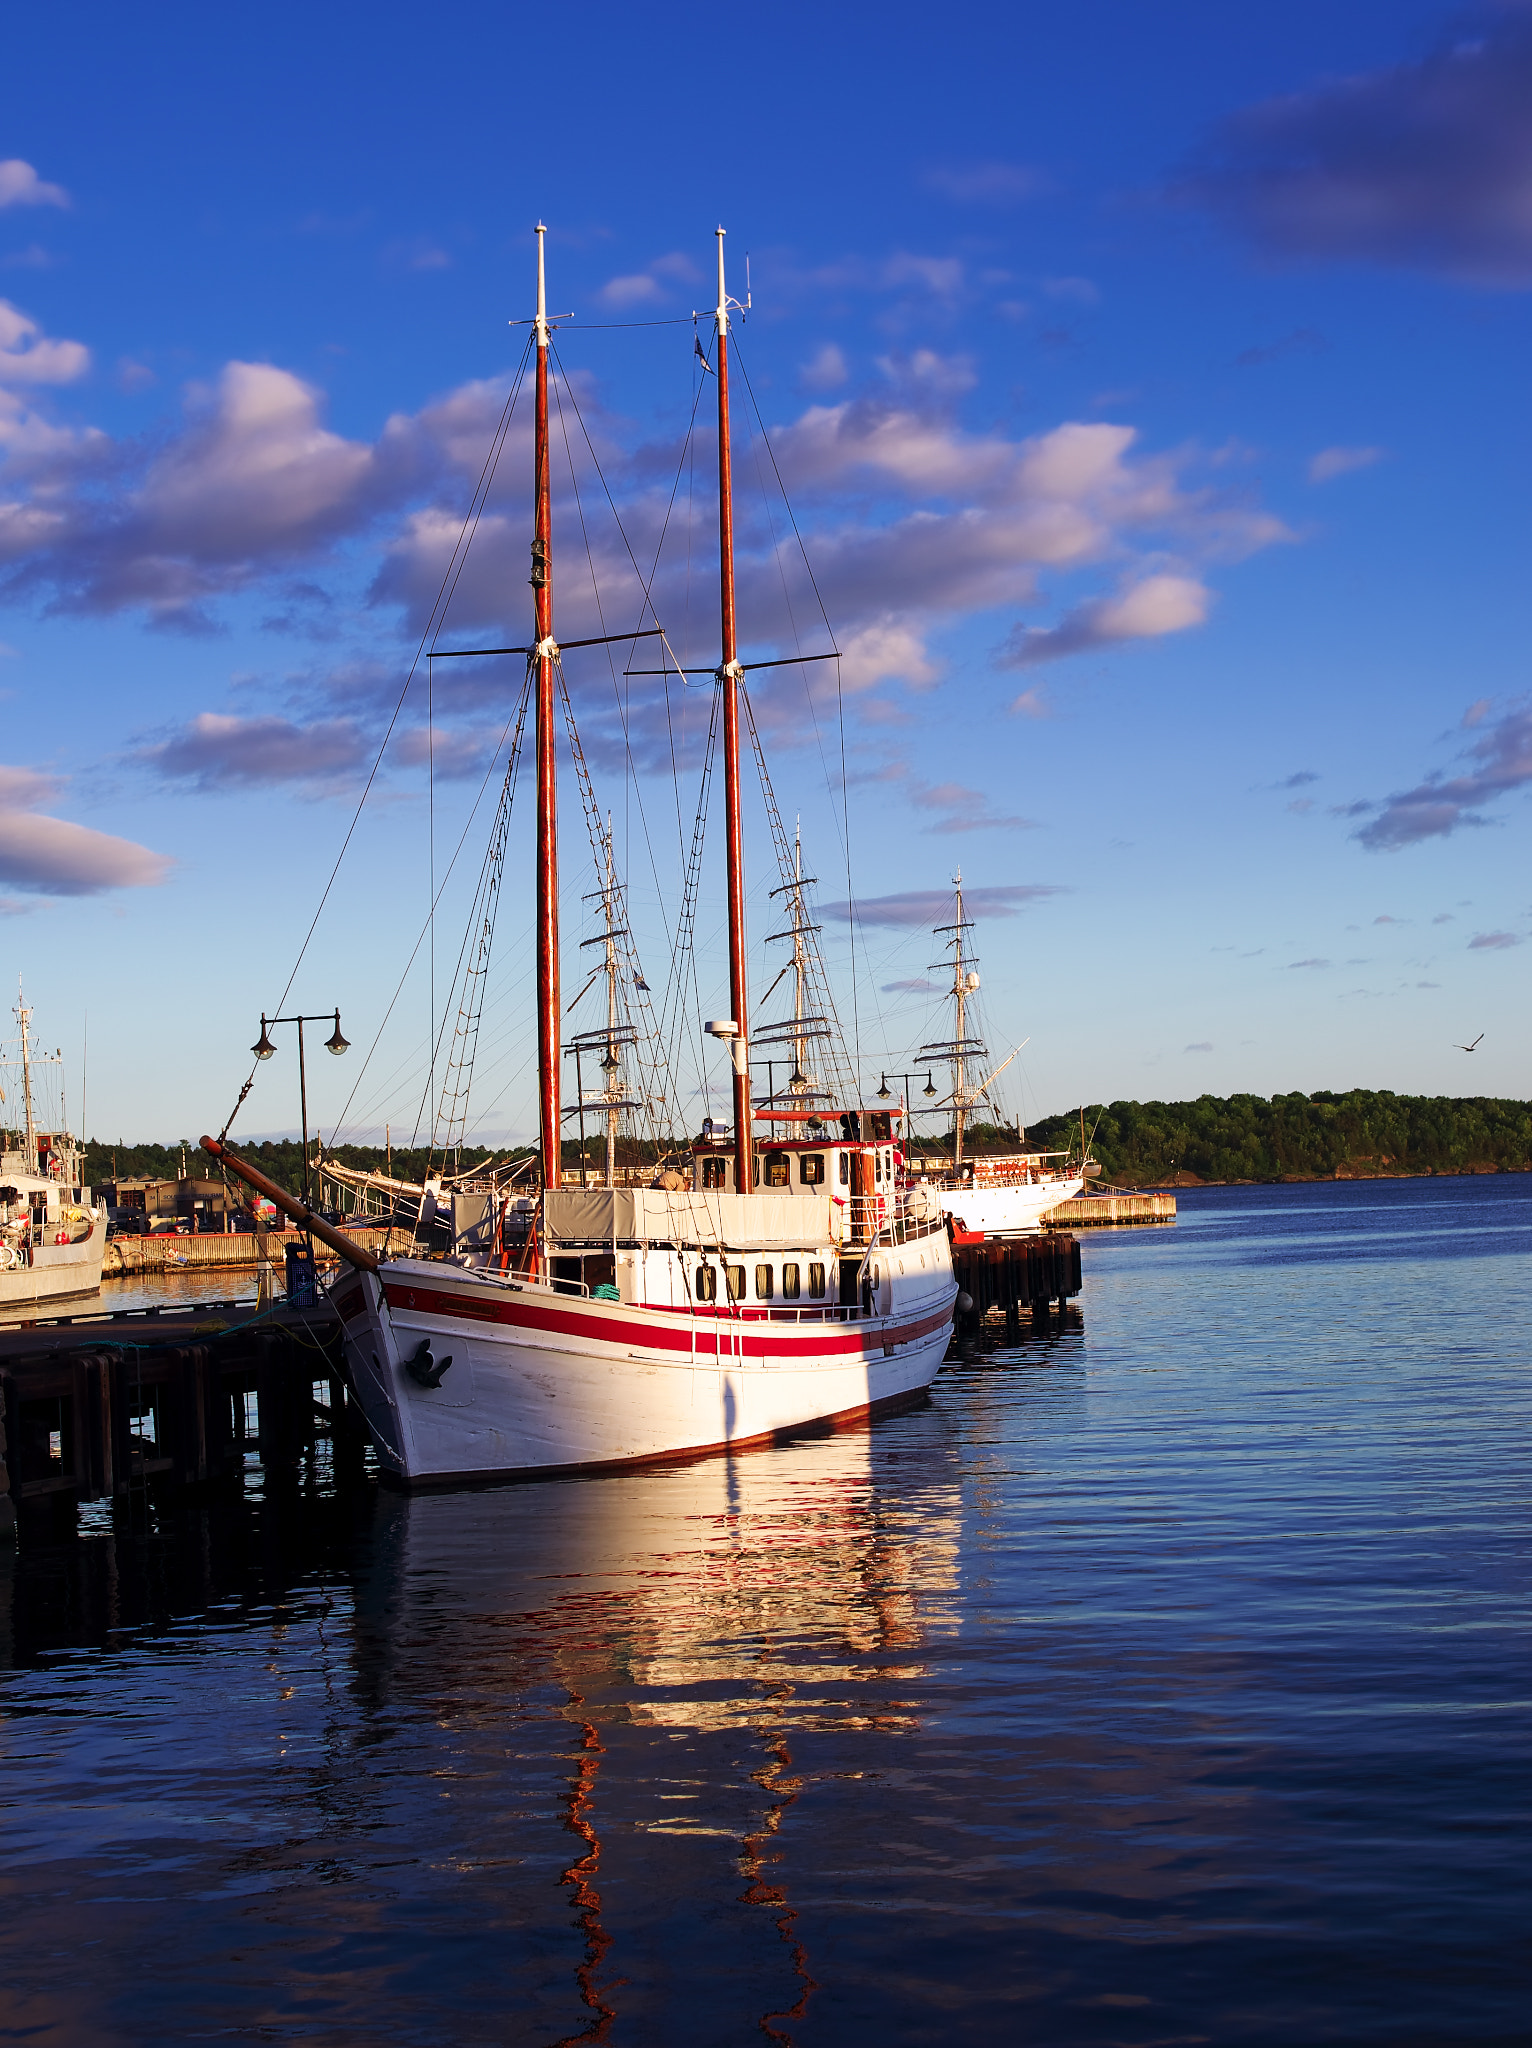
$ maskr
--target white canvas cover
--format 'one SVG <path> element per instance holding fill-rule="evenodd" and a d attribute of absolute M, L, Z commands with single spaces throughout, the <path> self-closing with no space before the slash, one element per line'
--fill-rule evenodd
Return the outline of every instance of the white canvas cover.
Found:
<path fill-rule="evenodd" d="M 551 1242 L 653 1242 L 736 1249 L 810 1249 L 831 1243 L 837 1235 L 828 1193 L 764 1192 L 744 1195 L 727 1192 L 650 1189 L 600 1189 L 592 1190 L 550 1190 L 544 1195 L 546 1232 Z"/>

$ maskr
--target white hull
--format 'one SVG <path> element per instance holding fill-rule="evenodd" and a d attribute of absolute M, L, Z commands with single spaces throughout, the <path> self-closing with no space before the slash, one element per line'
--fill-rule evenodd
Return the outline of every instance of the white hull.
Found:
<path fill-rule="evenodd" d="M 948 1346 L 956 1290 L 943 1232 L 879 1253 L 887 1270 L 877 1313 L 678 1309 L 565 1294 L 546 1284 L 417 1260 L 390 1261 L 375 1274 L 349 1273 L 334 1288 L 354 1384 L 386 1472 L 407 1483 L 540 1474 L 666 1459 L 765 1440 L 812 1422 L 862 1415 L 916 1394 L 932 1381 Z M 422 1387 L 405 1367 L 423 1342 L 453 1363 L 438 1387 Z"/>
<path fill-rule="evenodd" d="M 943 1209 L 959 1233 L 966 1236 L 1021 1235 L 1039 1231 L 1042 1217 L 1057 1205 L 1078 1195 L 1085 1184 L 1083 1176 L 1060 1175 L 1027 1184 L 989 1186 L 983 1185 L 939 1190 Z"/>
<path fill-rule="evenodd" d="M 33 1306 L 97 1294 L 100 1288 L 107 1220 L 104 1208 L 96 1216 L 89 1236 L 70 1244 L 40 1243 L 30 1248 L 30 1264 L 26 1250 L 15 1254 L 19 1263 L 0 1270 L 0 1309 Z"/>

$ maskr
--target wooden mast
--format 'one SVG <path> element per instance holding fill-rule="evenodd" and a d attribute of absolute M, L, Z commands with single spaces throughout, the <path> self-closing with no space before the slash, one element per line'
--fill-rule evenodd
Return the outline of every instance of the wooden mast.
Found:
<path fill-rule="evenodd" d="M 725 285 L 724 228 L 717 228 L 716 378 L 718 397 L 718 439 L 720 538 L 721 662 L 717 677 L 723 692 L 723 742 L 731 1016 L 736 1030 L 732 1040 L 736 1191 L 753 1190 L 753 1135 L 748 1033 L 743 858 L 740 784 L 738 683 L 742 672 L 737 659 L 728 374 L 728 302 Z"/>
<path fill-rule="evenodd" d="M 560 1101 L 561 1015 L 557 864 L 554 663 L 558 650 L 552 636 L 551 507 L 548 413 L 548 343 L 544 257 L 545 225 L 537 224 L 536 398 L 535 405 L 535 504 L 531 584 L 534 595 L 535 652 L 536 852 L 536 964 L 539 1072 L 539 1128 L 544 1188 L 558 1188 L 561 1180 L 561 1124 Z"/>

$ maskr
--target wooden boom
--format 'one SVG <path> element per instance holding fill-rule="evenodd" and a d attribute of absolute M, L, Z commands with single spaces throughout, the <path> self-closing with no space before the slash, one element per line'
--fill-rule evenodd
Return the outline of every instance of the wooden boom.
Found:
<path fill-rule="evenodd" d="M 380 1261 L 371 1250 L 355 1243 L 270 1179 L 217 1140 L 205 1135 L 200 1141 L 203 1150 L 226 1165 L 235 1175 L 268 1199 L 294 1222 L 324 1243 L 345 1260 L 363 1270 L 377 1272 Z"/>

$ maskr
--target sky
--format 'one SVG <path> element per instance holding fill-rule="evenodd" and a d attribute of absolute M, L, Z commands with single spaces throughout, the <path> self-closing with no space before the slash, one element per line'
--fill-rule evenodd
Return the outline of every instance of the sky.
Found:
<path fill-rule="evenodd" d="M 762 671 L 750 685 L 782 818 L 800 823 L 838 1003 L 868 1077 L 908 1071 L 943 1022 L 933 937 L 961 870 L 982 974 L 982 1028 L 1024 1119 L 1098 1100 L 1351 1088 L 1526 1097 L 1532 895 L 1526 371 L 1532 286 L 1532 7 L 1524 4 L 973 5 L 948 22 L 913 7 L 796 6 L 716 18 L 689 8 L 273 7 L 221 16 L 170 2 L 142 18 L 91 5 L 11 21 L 0 164 L 0 921 L 43 1042 L 62 1051 L 71 1120 L 103 1138 L 174 1140 L 225 1124 L 263 1011 L 341 1012 L 350 1053 L 309 1059 L 310 1118 L 330 1139 L 428 1129 L 442 1068 L 432 1066 L 517 708 L 517 662 L 415 663 L 420 647 L 517 644 L 529 634 L 530 411 L 522 390 L 481 503 L 475 494 L 525 354 L 536 221 L 544 220 L 556 348 L 554 600 L 561 637 L 635 627 L 648 600 L 688 666 L 717 660 L 713 388 L 699 360 L 718 224 L 745 319 L 734 335 L 741 648 L 747 661 L 838 648 L 842 659 Z M 643 974 L 664 987 L 712 689 L 622 674 L 651 662 L 594 649 L 564 664 L 599 807 L 610 812 Z M 528 1135 L 534 1122 L 528 790 L 513 811 L 468 1134 L 489 1143 Z M 561 791 L 566 992 L 585 979 L 597 876 L 568 762 Z M 752 974 L 759 1016 L 780 1014 L 771 845 L 755 794 L 746 795 Z M 707 838 L 689 1016 L 726 1012 L 718 817 Z M 247 1139 L 297 1128 L 294 1034 L 286 1027 L 234 1129 Z"/>

